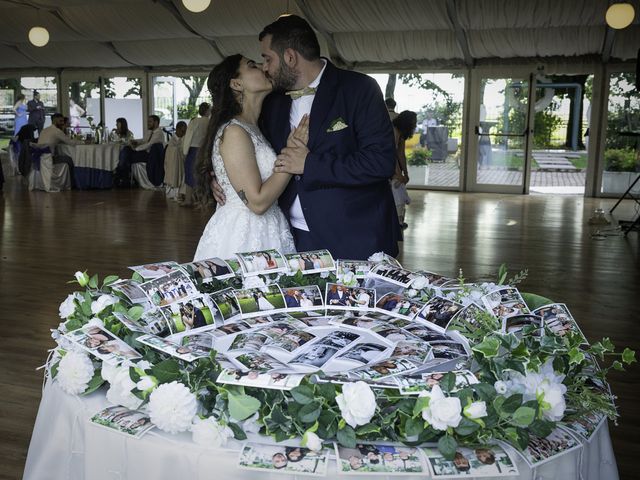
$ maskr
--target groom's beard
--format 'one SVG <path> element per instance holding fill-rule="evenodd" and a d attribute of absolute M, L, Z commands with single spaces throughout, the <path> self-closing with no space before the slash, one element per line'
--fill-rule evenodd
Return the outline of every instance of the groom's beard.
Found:
<path fill-rule="evenodd" d="M 298 73 L 293 69 L 289 67 L 281 59 L 281 68 L 277 71 L 275 76 L 271 76 L 270 79 L 272 83 L 274 91 L 280 91 L 278 92 L 286 91 L 294 89 L 296 83 L 298 78 Z"/>

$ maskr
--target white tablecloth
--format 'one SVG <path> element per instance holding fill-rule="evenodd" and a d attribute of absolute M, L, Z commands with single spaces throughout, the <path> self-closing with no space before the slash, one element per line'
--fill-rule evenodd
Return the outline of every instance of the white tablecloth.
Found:
<path fill-rule="evenodd" d="M 138 480 L 142 479 L 167 480 L 291 479 L 297 476 L 237 469 L 236 464 L 241 443 L 234 441 L 230 442 L 227 449 L 206 449 L 193 444 L 190 434 L 169 435 L 154 429 L 141 439 L 134 439 L 92 424 L 88 418 L 107 405 L 103 390 L 85 397 L 76 397 L 65 394 L 55 382 L 48 382 L 44 390 L 31 441 L 24 474 L 24 480 Z M 548 479 L 617 480 L 618 474 L 607 425 L 603 425 L 588 444 L 584 448 L 569 453 L 531 470 L 520 456 L 513 454 L 520 472 L 519 480 L 544 480 Z M 371 480 L 413 478 L 417 477 L 359 475 L 350 477 Z M 335 460 L 329 463 L 328 478 L 337 478 Z M 298 476 L 299 480 L 313 478 L 306 476 Z"/>
<path fill-rule="evenodd" d="M 118 163 L 121 144 L 100 144 L 78 145 L 71 145 L 61 144 L 56 147 L 59 154 L 71 156 L 75 167 L 80 167 L 111 171 L 115 169 Z"/>

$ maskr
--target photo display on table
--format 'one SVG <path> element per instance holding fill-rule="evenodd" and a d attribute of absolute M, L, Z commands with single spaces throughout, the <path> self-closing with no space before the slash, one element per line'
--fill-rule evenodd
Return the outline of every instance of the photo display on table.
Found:
<path fill-rule="evenodd" d="M 208 296 L 203 296 L 187 298 L 170 304 L 160 309 L 162 313 L 171 326 L 171 331 L 177 333 L 192 330 L 197 330 L 211 328 L 216 326 L 214 315 L 208 301 Z"/>
<path fill-rule="evenodd" d="M 279 273 L 284 273 L 288 272 L 288 263 L 282 254 L 277 249 L 270 249 L 268 250 L 251 252 L 237 253 L 236 256 L 238 258 L 242 271 L 245 276 L 250 276 L 262 274 Z"/>
<path fill-rule="evenodd" d="M 355 448 L 348 448 L 334 443 L 338 475 L 357 475 L 378 474 L 390 476 L 419 475 L 424 476 L 428 474 L 428 469 L 418 448 L 392 445 L 381 443 L 358 443 Z"/>
<path fill-rule="evenodd" d="M 115 364 L 120 363 L 126 360 L 131 360 L 142 357 L 142 355 L 122 340 L 109 331 L 99 326 L 86 325 L 79 329 L 70 332 L 65 336 L 73 342 L 99 359 L 110 364 Z"/>
<path fill-rule="evenodd" d="M 591 414 L 584 415 L 570 422 L 565 423 L 564 426 L 574 434 L 583 440 L 589 442 L 592 440 L 593 436 L 604 423 L 606 423 L 607 418 L 604 414 L 598 413 L 589 413 Z"/>
<path fill-rule="evenodd" d="M 132 331 L 155 335 L 163 337 L 170 335 L 172 333 L 172 324 L 166 318 L 160 309 L 155 308 L 143 312 L 140 318 L 136 320 L 133 319 L 126 314 L 118 312 L 113 312 L 113 316 L 117 319 L 124 325 Z"/>
<path fill-rule="evenodd" d="M 201 295 L 187 274 L 181 270 L 177 270 L 139 285 L 151 301 L 153 305 L 162 307 L 192 297 Z"/>
<path fill-rule="evenodd" d="M 422 323 L 443 333 L 448 327 L 450 322 L 457 313 L 463 309 L 463 305 L 443 297 L 435 296 L 429 300 L 419 312 L 415 318 L 418 322 Z"/>
<path fill-rule="evenodd" d="M 234 288 L 228 288 L 209 295 L 209 300 L 213 307 L 215 307 L 214 317 L 217 323 L 224 324 L 233 320 L 241 315 L 241 311 L 234 293 Z"/>
<path fill-rule="evenodd" d="M 121 280 L 109 285 L 111 289 L 122 294 L 132 305 L 139 304 L 146 308 L 150 307 L 150 300 L 147 296 L 144 290 L 140 288 L 140 283 L 133 280 L 124 279 L 126 280 Z"/>
<path fill-rule="evenodd" d="M 179 264 L 174 261 L 168 261 L 162 262 L 127 267 L 140 275 L 143 279 L 148 280 L 158 278 L 173 272 L 179 269 Z"/>
<path fill-rule="evenodd" d="M 323 250 L 319 250 L 286 254 L 284 256 L 286 260 L 290 274 L 294 274 L 299 271 L 304 275 L 317 273 L 334 271 L 336 268 L 335 262 L 331 254 L 328 250 L 324 249 Z"/>
<path fill-rule="evenodd" d="M 413 299 L 396 293 L 390 292 L 379 298 L 376 304 L 376 309 L 382 313 L 390 316 L 410 320 L 416 317 L 426 304 L 419 300 Z"/>
<path fill-rule="evenodd" d="M 307 448 L 292 446 L 283 446 L 254 443 L 246 443 L 241 450 L 237 466 L 242 469 L 256 470 L 264 472 L 270 471 L 284 474 L 318 476 L 326 476 L 328 467 L 329 449 L 323 449 L 318 453 Z"/>
<path fill-rule="evenodd" d="M 520 338 L 524 329 L 527 327 L 533 327 L 537 335 L 543 335 L 543 321 L 542 317 L 534 314 L 523 314 L 519 315 L 515 315 L 502 318 L 502 333 L 512 333 Z"/>
<path fill-rule="evenodd" d="M 356 279 L 364 279 L 369 271 L 377 264 L 376 262 L 360 260 L 344 260 L 338 259 L 336 262 L 336 275 L 341 276 L 348 272 L 350 272 L 354 275 Z"/>
<path fill-rule="evenodd" d="M 445 330 L 454 330 L 472 333 L 479 329 L 477 318 L 486 311 L 486 310 L 477 304 L 472 302 L 457 312 L 447 326 Z"/>
<path fill-rule="evenodd" d="M 342 310 L 361 311 L 371 310 L 375 307 L 376 301 L 376 290 L 362 287 L 349 287 L 335 283 L 327 283 L 325 293 L 325 304 L 328 311 L 333 310 L 338 311 Z"/>
<path fill-rule="evenodd" d="M 524 300 L 517 289 L 513 287 L 504 287 L 493 291 L 483 296 L 481 300 L 486 307 L 491 313 L 498 318 L 527 314 L 530 312 Z"/>
<path fill-rule="evenodd" d="M 166 338 L 158 337 L 154 335 L 143 335 L 136 338 L 136 341 L 174 357 L 178 358 L 187 362 L 192 362 L 200 358 L 209 356 L 210 350 L 208 352 L 204 352 L 202 348 L 194 349 L 188 346 L 183 346 L 179 343 L 170 340 Z"/>
<path fill-rule="evenodd" d="M 470 447 L 464 447 L 458 446 L 453 460 L 447 460 L 436 447 L 427 447 L 423 449 L 433 478 L 490 477 L 500 477 L 517 476 L 519 472 L 514 461 L 506 450 L 499 444 Z"/>
<path fill-rule="evenodd" d="M 280 286 L 275 284 L 266 287 L 262 287 L 233 290 L 233 294 L 239 307 L 241 315 L 245 317 L 266 315 L 272 313 L 283 312 L 286 308 L 286 304 L 284 296 Z"/>
<path fill-rule="evenodd" d="M 453 281 L 455 281 L 455 279 L 437 274 L 432 272 L 419 270 L 419 271 L 414 272 L 417 276 L 421 276 L 427 278 L 429 284 L 427 288 L 432 287 L 442 287 L 443 285 Z"/>
<path fill-rule="evenodd" d="M 415 273 L 397 266 L 392 265 L 388 263 L 384 262 L 376 265 L 367 273 L 367 278 L 380 279 L 406 288 L 409 287 L 412 281 L 419 276 Z"/>
<path fill-rule="evenodd" d="M 289 311 L 294 310 L 303 311 L 324 309 L 323 295 L 320 289 L 317 285 L 309 285 L 307 286 L 300 286 L 284 288 L 282 289 L 284 296 L 286 307 Z"/>
<path fill-rule="evenodd" d="M 148 414 L 139 410 L 131 410 L 122 406 L 110 406 L 98 412 L 92 416 L 90 420 L 94 425 L 107 428 L 113 431 L 137 438 L 141 438 L 143 435 L 154 427 Z"/>
<path fill-rule="evenodd" d="M 214 257 L 212 258 L 193 262 L 179 265 L 189 274 L 192 275 L 195 280 L 204 283 L 208 283 L 214 280 L 224 280 L 236 276 L 231 266 L 225 261 L 219 258 Z"/>
<path fill-rule="evenodd" d="M 583 344 L 587 345 L 589 344 L 586 338 L 580 329 L 577 323 L 569 311 L 565 304 L 554 303 L 540 307 L 534 310 L 533 313 L 542 317 L 544 322 L 544 326 L 550 329 L 557 336 L 564 336 L 569 332 L 577 334 L 581 337 Z"/>
<path fill-rule="evenodd" d="M 304 374 L 263 373 L 254 370 L 246 371 L 239 369 L 223 369 L 216 380 L 216 383 L 242 386 L 247 387 L 254 387 L 287 391 L 299 385 L 304 378 Z"/>
<path fill-rule="evenodd" d="M 476 376 L 469 370 L 459 370 L 457 371 L 448 371 L 424 373 L 417 376 L 397 377 L 396 381 L 398 384 L 401 394 L 406 395 L 418 395 L 424 391 L 431 391 L 435 385 L 439 385 L 445 375 L 450 374 L 455 374 L 454 387 L 449 391 L 453 393 L 461 389 L 466 388 L 479 382 Z"/>
<path fill-rule="evenodd" d="M 525 460 L 530 467 L 533 468 L 545 463 L 554 458 L 568 453 L 577 449 L 582 448 L 582 444 L 578 437 L 571 434 L 570 431 L 561 427 L 556 427 L 550 435 L 545 438 L 539 437 L 532 434 L 529 435 L 529 446 L 524 450 L 518 452 Z"/>

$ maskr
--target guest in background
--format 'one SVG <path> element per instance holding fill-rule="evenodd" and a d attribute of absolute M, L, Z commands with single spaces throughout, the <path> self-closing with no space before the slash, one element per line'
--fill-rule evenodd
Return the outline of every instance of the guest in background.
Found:
<path fill-rule="evenodd" d="M 177 122 L 175 133 L 171 138 L 167 146 L 165 153 L 165 171 L 164 182 L 166 195 L 168 199 L 178 200 L 178 193 L 184 182 L 184 164 L 183 141 L 187 128 L 187 124 L 183 121 Z"/>
<path fill-rule="evenodd" d="M 150 158 L 150 150 L 153 145 L 158 144 L 164 145 L 165 141 L 163 132 L 159 125 L 161 121 L 157 115 L 150 115 L 147 120 L 147 124 L 148 132 L 144 139 L 131 140 L 128 146 L 125 146 L 120 152 L 119 162 L 115 174 L 115 185 L 121 187 L 130 187 L 131 165 L 135 163 L 148 162 Z"/>
<path fill-rule="evenodd" d="M 66 136 L 70 136 L 71 132 L 71 127 L 70 118 L 65 116 L 63 119 L 63 132 Z"/>
<path fill-rule="evenodd" d="M 28 123 L 27 108 L 26 98 L 24 94 L 18 94 L 16 102 L 13 108 L 15 115 L 14 132 L 14 136 L 18 135 L 18 133 L 22 127 Z"/>
<path fill-rule="evenodd" d="M 63 144 L 76 145 L 82 144 L 82 142 L 71 139 L 64 134 L 64 118 L 60 113 L 56 113 L 51 116 L 52 124 L 46 128 L 43 129 L 39 136 L 37 144 L 41 146 L 49 146 L 53 159 L 53 164 L 67 163 L 70 173 L 72 188 L 75 188 L 74 169 L 74 164 L 72 158 L 66 155 L 56 154 L 56 146 L 61 143 Z"/>
<path fill-rule="evenodd" d="M 27 103 L 27 109 L 29 114 L 28 123 L 34 125 L 38 131 L 39 135 L 41 133 L 44 127 L 45 115 L 45 108 L 43 103 L 40 99 L 40 94 L 37 90 L 33 90 L 33 99 Z"/>
<path fill-rule="evenodd" d="M 193 204 L 193 189 L 196 185 L 194 173 L 195 163 L 197 156 L 198 149 L 203 145 L 208 127 L 209 117 L 211 108 L 210 104 L 204 102 L 199 105 L 198 112 L 200 116 L 191 120 L 188 126 L 183 143 L 183 152 L 185 156 L 185 178 L 183 191 L 184 197 L 181 202 L 181 205 L 188 206 Z"/>
<path fill-rule="evenodd" d="M 121 117 L 116 119 L 116 127 L 111 132 L 110 137 L 110 141 L 116 143 L 127 143 L 131 142 L 134 138 L 133 134 L 128 128 L 128 121 L 124 118 Z"/>
<path fill-rule="evenodd" d="M 396 104 L 397 106 L 396 101 L 392 98 L 390 97 L 385 99 L 385 104 L 391 120 L 393 121 L 398 115 L 398 114 L 399 113 L 395 112 Z"/>
<path fill-rule="evenodd" d="M 72 129 L 73 129 L 73 133 L 80 134 L 80 118 L 86 113 L 84 109 L 77 104 L 73 99 L 69 99 L 69 109 L 71 120 L 70 124 Z"/>
<path fill-rule="evenodd" d="M 409 181 L 405 149 L 405 144 L 406 140 L 412 137 L 416 128 L 417 122 L 417 116 L 415 112 L 406 110 L 400 113 L 392 122 L 394 127 L 394 131 L 396 146 L 396 170 L 391 180 L 392 191 L 400 224 L 406 229 L 408 225 L 404 222 L 405 216 L 406 205 L 410 203 L 410 199 L 407 192 L 406 185 Z"/>

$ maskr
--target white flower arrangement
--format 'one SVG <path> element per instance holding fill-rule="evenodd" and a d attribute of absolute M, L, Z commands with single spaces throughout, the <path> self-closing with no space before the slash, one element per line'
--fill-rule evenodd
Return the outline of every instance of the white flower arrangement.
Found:
<path fill-rule="evenodd" d="M 214 418 L 210 417 L 203 419 L 197 416 L 195 416 L 191 425 L 192 438 L 195 443 L 204 447 L 215 448 L 224 447 L 227 443 L 229 438 L 233 438 L 233 431 L 227 426 L 218 421 Z"/>
<path fill-rule="evenodd" d="M 439 385 L 435 385 L 430 392 L 421 392 L 419 396 L 424 397 L 428 399 L 427 404 L 422 410 L 422 418 L 432 427 L 437 430 L 446 431 L 449 427 L 456 428 L 462 419 L 461 412 L 461 406 L 460 399 L 456 397 L 448 397 L 444 395 Z"/>
<path fill-rule="evenodd" d="M 65 392 L 74 395 L 82 394 L 87 388 L 89 383 L 94 375 L 94 367 L 92 362 L 88 355 L 84 353 L 75 351 L 70 351 L 63 356 L 58 365 L 58 372 L 56 377 L 61 387 Z"/>
<path fill-rule="evenodd" d="M 60 318 L 66 319 L 75 313 L 76 307 L 76 302 L 82 300 L 82 296 L 76 292 L 68 295 L 66 299 L 60 304 L 59 310 L 59 314 Z"/>
<path fill-rule="evenodd" d="M 358 426 L 367 424 L 371 419 L 375 413 L 377 404 L 375 396 L 371 388 L 365 382 L 360 381 L 353 383 L 343 384 L 342 393 L 336 396 L 335 400 L 340 409 L 343 418 L 353 429 Z"/>
<path fill-rule="evenodd" d="M 148 408 L 150 417 L 153 424 L 163 431 L 173 434 L 186 431 L 191 427 L 192 421 L 198 410 L 198 403 L 196 397 L 186 386 L 179 382 L 174 381 L 159 386 L 150 394 Z"/>

